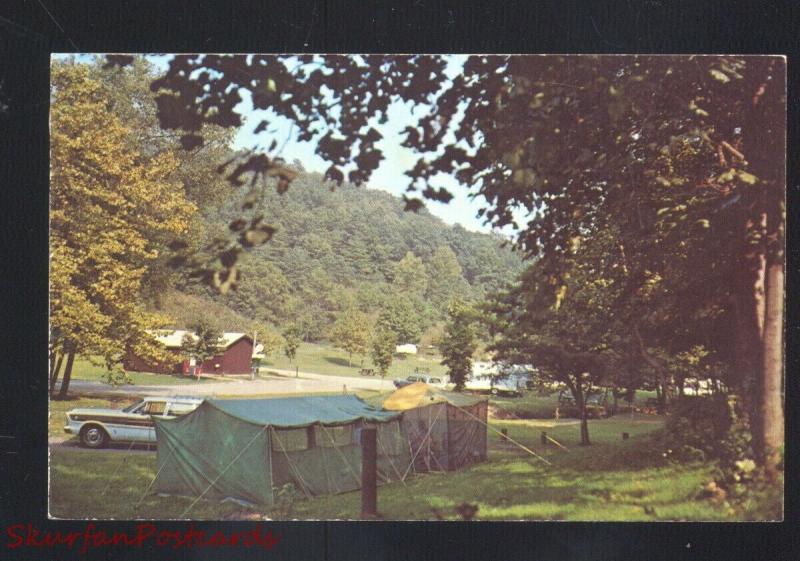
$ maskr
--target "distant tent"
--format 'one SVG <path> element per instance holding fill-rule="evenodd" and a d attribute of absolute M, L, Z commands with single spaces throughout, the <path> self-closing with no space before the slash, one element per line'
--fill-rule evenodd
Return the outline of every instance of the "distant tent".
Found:
<path fill-rule="evenodd" d="M 157 451 L 157 475 L 153 485 L 154 493 L 221 499 L 230 497 L 261 505 L 274 504 L 276 491 L 289 482 L 307 496 L 344 492 L 361 488 L 361 462 L 360 432 L 365 423 L 376 424 L 378 444 L 378 481 L 383 482 L 400 478 L 410 461 L 408 442 L 401 432 L 399 414 L 377 410 L 354 396 L 341 395 L 262 399 L 205 400 L 193 413 L 173 419 L 156 419 Z"/>
<path fill-rule="evenodd" d="M 412 460 L 409 464 L 416 471 L 450 471 L 484 460 L 487 456 L 487 427 L 488 403 L 485 399 L 439 389 L 417 381 L 390 394 L 381 404 L 385 411 L 402 411 L 402 428 L 410 444 Z"/>

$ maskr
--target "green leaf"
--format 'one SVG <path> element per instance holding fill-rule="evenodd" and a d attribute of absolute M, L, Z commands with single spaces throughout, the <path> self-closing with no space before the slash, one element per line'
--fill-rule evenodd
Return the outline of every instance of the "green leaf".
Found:
<path fill-rule="evenodd" d="M 738 171 L 738 178 L 743 182 L 747 184 L 751 185 L 755 184 L 759 179 L 754 175 L 744 171 Z"/>
<path fill-rule="evenodd" d="M 717 179 L 718 183 L 726 183 L 731 181 L 735 178 L 737 173 L 735 169 L 731 168 L 730 170 L 719 175 Z"/>
<path fill-rule="evenodd" d="M 712 68 L 709 72 L 713 78 L 717 80 L 722 83 L 726 83 L 730 81 L 730 78 L 723 72 Z"/>

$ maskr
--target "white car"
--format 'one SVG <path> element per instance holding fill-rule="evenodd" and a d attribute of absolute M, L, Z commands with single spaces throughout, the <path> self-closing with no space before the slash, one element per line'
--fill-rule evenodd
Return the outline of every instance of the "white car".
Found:
<path fill-rule="evenodd" d="M 435 376 L 431 376 L 427 374 L 418 374 L 409 375 L 406 379 L 395 379 L 393 383 L 397 389 L 401 388 L 417 382 L 422 382 L 429 385 L 443 389 L 446 389 L 446 381 L 441 377 Z"/>
<path fill-rule="evenodd" d="M 81 444 L 86 447 L 95 449 L 104 448 L 110 441 L 120 441 L 154 443 L 156 439 L 153 417 L 171 418 L 191 412 L 203 402 L 202 398 L 192 397 L 147 397 L 121 410 L 106 408 L 86 408 L 74 409 L 66 413 L 65 432 L 79 436 Z"/>
<path fill-rule="evenodd" d="M 495 376 L 490 374 L 473 375 L 465 382 L 465 390 L 474 392 L 485 393 L 490 393 L 494 395 L 503 395 L 520 396 L 524 387 L 524 383 L 522 387 L 516 378 Z"/>

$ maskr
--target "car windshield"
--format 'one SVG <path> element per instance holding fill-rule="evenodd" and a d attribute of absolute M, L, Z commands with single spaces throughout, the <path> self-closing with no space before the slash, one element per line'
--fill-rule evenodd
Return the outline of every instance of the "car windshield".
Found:
<path fill-rule="evenodd" d="M 438 378 L 430 378 L 430 383 L 434 384 L 441 383 L 441 380 Z"/>
<path fill-rule="evenodd" d="M 121 410 L 123 412 L 127 413 L 131 412 L 143 403 L 143 401 L 137 401 Z"/>

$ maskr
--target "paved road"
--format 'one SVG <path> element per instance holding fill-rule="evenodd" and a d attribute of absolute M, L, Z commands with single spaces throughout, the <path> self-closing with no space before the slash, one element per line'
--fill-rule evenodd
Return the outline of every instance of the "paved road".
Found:
<path fill-rule="evenodd" d="M 234 378 L 224 381 L 174 385 L 133 385 L 113 386 L 100 382 L 73 380 L 70 384 L 70 390 L 75 393 L 106 395 L 195 395 L 200 396 L 231 395 L 242 396 L 262 394 L 289 394 L 324 392 L 342 392 L 346 388 L 347 392 L 358 390 L 393 390 L 392 380 L 368 377 L 352 377 L 325 375 L 299 371 L 299 377 L 295 377 L 295 371 L 269 368 L 269 371 L 279 375 L 263 375 L 257 380 Z"/>

